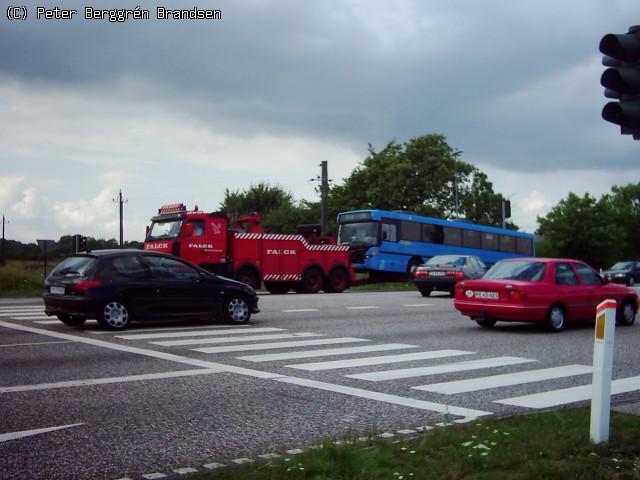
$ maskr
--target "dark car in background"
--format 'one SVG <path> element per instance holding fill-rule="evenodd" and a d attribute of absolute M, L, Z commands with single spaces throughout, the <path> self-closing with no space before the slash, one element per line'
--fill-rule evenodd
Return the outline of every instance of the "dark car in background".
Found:
<path fill-rule="evenodd" d="M 640 281 L 640 261 L 619 261 L 603 273 L 606 278 L 612 282 L 625 284 L 629 286 L 634 286 L 636 282 Z"/>
<path fill-rule="evenodd" d="M 482 277 L 487 270 L 487 267 L 479 257 L 471 255 L 439 255 L 431 258 L 424 264 L 420 265 L 414 273 L 414 284 L 423 296 L 428 296 L 435 290 L 448 292 L 453 296 L 455 286 L 457 282 L 465 279 L 474 279 Z"/>
<path fill-rule="evenodd" d="M 174 256 L 162 253 L 130 249 L 126 250 L 100 250 L 72 255 L 58 264 L 44 282 L 45 290 L 43 296 L 46 315 L 56 316 L 66 325 L 81 326 L 88 319 L 96 319 L 103 328 L 114 330 L 126 329 L 133 321 L 150 321 L 184 319 L 221 319 L 229 323 L 240 324 L 248 322 L 252 313 L 258 313 L 258 298 L 254 290 L 248 285 L 213 274 Z"/>

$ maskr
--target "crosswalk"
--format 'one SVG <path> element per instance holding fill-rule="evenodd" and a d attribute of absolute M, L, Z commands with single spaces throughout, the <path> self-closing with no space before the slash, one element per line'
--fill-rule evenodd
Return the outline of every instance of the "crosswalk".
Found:
<path fill-rule="evenodd" d="M 424 399 L 424 395 L 435 395 L 440 402 L 444 395 L 454 403 L 462 398 L 468 403 L 470 394 L 476 392 L 489 392 L 492 403 L 526 409 L 540 409 L 559 406 L 588 400 L 591 396 L 591 366 L 575 364 L 542 367 L 539 359 L 514 356 L 485 357 L 481 352 L 451 349 L 427 350 L 419 345 L 400 343 L 383 343 L 360 337 L 334 337 L 318 332 L 295 332 L 283 328 L 242 325 L 237 326 L 221 325 L 205 326 L 195 325 L 137 329 L 124 332 L 110 332 L 99 330 L 86 330 L 89 335 L 111 335 L 114 340 L 127 343 L 140 342 L 164 349 L 178 349 L 209 357 L 223 356 L 212 361 L 228 363 L 230 357 L 236 362 L 256 364 L 280 371 L 326 372 L 343 379 L 343 384 L 328 383 L 317 379 L 291 377 L 284 373 L 277 381 L 386 401 L 435 409 L 441 408 L 441 403 L 432 403 Z M 62 323 L 45 315 L 41 306 L 25 306 L 0 306 L 0 316 L 16 320 L 44 325 L 57 324 L 64 328 Z M 612 386 L 612 396 L 640 390 L 640 376 L 614 379 Z M 365 388 L 383 388 L 389 382 L 404 382 L 401 387 L 421 398 L 401 397 Z M 572 387 L 567 388 L 550 388 L 548 382 L 556 382 L 562 379 L 570 379 Z M 508 387 L 511 395 L 520 387 L 531 393 L 505 398 L 500 394 Z M 439 382 L 438 378 L 446 375 L 448 380 Z"/>

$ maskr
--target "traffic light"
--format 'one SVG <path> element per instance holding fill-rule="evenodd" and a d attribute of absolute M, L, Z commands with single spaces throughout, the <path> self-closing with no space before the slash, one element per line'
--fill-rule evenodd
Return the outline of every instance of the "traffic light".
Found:
<path fill-rule="evenodd" d="M 640 140 L 640 25 L 630 27 L 627 34 L 607 34 L 600 41 L 599 49 L 604 55 L 602 62 L 604 66 L 608 67 L 601 76 L 601 83 L 605 88 L 605 97 L 621 100 L 607 103 L 602 110 L 602 116 L 605 120 L 621 126 L 621 134 L 631 134 L 635 140 Z"/>
<path fill-rule="evenodd" d="M 83 251 L 88 251 L 87 248 L 87 237 L 79 234 L 75 234 L 73 237 L 73 247 L 74 253 L 82 252 Z"/>

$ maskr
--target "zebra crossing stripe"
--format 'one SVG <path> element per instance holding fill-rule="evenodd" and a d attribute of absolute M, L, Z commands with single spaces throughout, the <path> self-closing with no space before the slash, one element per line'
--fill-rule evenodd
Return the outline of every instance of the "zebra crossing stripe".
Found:
<path fill-rule="evenodd" d="M 417 346 L 405 344 L 381 344 L 377 345 L 371 345 L 356 347 L 351 347 L 330 349 L 281 353 L 274 354 L 254 355 L 238 357 L 239 359 L 248 361 L 257 362 L 275 361 L 317 357 L 337 355 L 342 355 L 364 353 L 393 350 L 401 349 L 418 348 Z"/>
<path fill-rule="evenodd" d="M 536 360 L 514 357 L 505 356 L 485 359 L 433 366 L 391 370 L 384 371 L 350 375 L 345 376 L 349 378 L 372 381 L 382 381 L 407 378 L 473 370 L 520 364 L 537 361 Z"/>
<path fill-rule="evenodd" d="M 182 337 L 190 337 L 214 335 L 221 335 L 245 333 L 262 333 L 282 331 L 285 329 L 272 327 L 254 328 L 249 327 L 245 329 L 234 329 L 212 330 L 191 331 L 181 332 L 166 332 L 142 334 L 133 334 L 117 335 L 114 337 L 129 340 L 144 340 L 161 338 Z"/>
<path fill-rule="evenodd" d="M 11 310 L 0 310 L 0 315 L 7 316 L 11 316 L 15 315 L 19 316 L 22 315 L 26 315 L 43 314 L 44 310 L 41 308 L 35 308 L 33 309 Z"/>
<path fill-rule="evenodd" d="M 269 340 L 284 339 L 306 337 L 313 337 L 322 336 L 322 334 L 314 333 L 294 333 L 292 334 L 280 334 L 266 335 L 244 336 L 240 336 L 217 338 L 204 338 L 180 340 L 164 341 L 150 342 L 151 344 L 156 345 L 169 347 L 178 346 L 223 343 L 229 343 L 245 341 L 254 341 Z"/>
<path fill-rule="evenodd" d="M 46 315 L 36 315 L 31 314 L 27 315 L 14 315 L 10 316 L 11 319 L 18 320 L 40 320 L 51 319 L 51 317 Z"/>
<path fill-rule="evenodd" d="M 334 344 L 360 342 L 370 341 L 366 339 L 347 337 L 342 337 L 340 338 L 333 338 L 317 340 L 282 342 L 278 342 L 259 344 L 249 344 L 218 347 L 211 347 L 192 349 L 194 351 L 205 353 L 224 353 L 244 351 L 262 350 L 299 347 L 313 346 Z"/>
<path fill-rule="evenodd" d="M 495 401 L 497 403 L 535 409 L 548 408 L 586 400 L 592 398 L 592 384 L 556 390 Z M 640 390 L 640 376 L 635 376 L 612 381 L 611 390 L 611 395 L 625 393 Z"/>
<path fill-rule="evenodd" d="M 455 350 L 439 350 L 437 351 L 419 352 L 403 354 L 378 356 L 362 358 L 343 360 L 287 365 L 286 367 L 309 371 L 317 371 L 333 369 L 359 367 L 366 366 L 387 364 L 448 357 L 453 356 L 473 354 L 474 352 Z"/>
<path fill-rule="evenodd" d="M 472 392 L 482 390 L 501 387 L 517 385 L 578 375 L 590 374 L 593 370 L 591 366 L 581 365 L 568 365 L 558 367 L 534 370 L 491 376 L 481 377 L 457 381 L 446 382 L 412 387 L 413 389 L 444 394 L 452 394 Z"/>

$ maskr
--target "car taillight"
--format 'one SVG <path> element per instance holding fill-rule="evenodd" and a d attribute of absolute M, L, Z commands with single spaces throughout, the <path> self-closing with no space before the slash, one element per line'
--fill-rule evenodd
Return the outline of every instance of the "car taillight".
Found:
<path fill-rule="evenodd" d="M 462 278 L 464 277 L 464 273 L 461 271 L 451 271 L 446 274 L 450 277 L 458 278 Z"/>
<path fill-rule="evenodd" d="M 524 290 L 520 289 L 513 288 L 508 290 L 508 298 L 511 300 L 521 300 L 525 298 L 526 296 Z"/>
<path fill-rule="evenodd" d="M 416 270 L 414 274 L 415 279 L 416 278 L 423 277 L 429 277 L 429 272 L 427 271 Z"/>
<path fill-rule="evenodd" d="M 88 280 L 81 280 L 74 284 L 73 290 L 78 293 L 85 293 L 89 290 L 101 286 L 103 282 L 100 280 L 92 280 L 86 279 Z"/>

